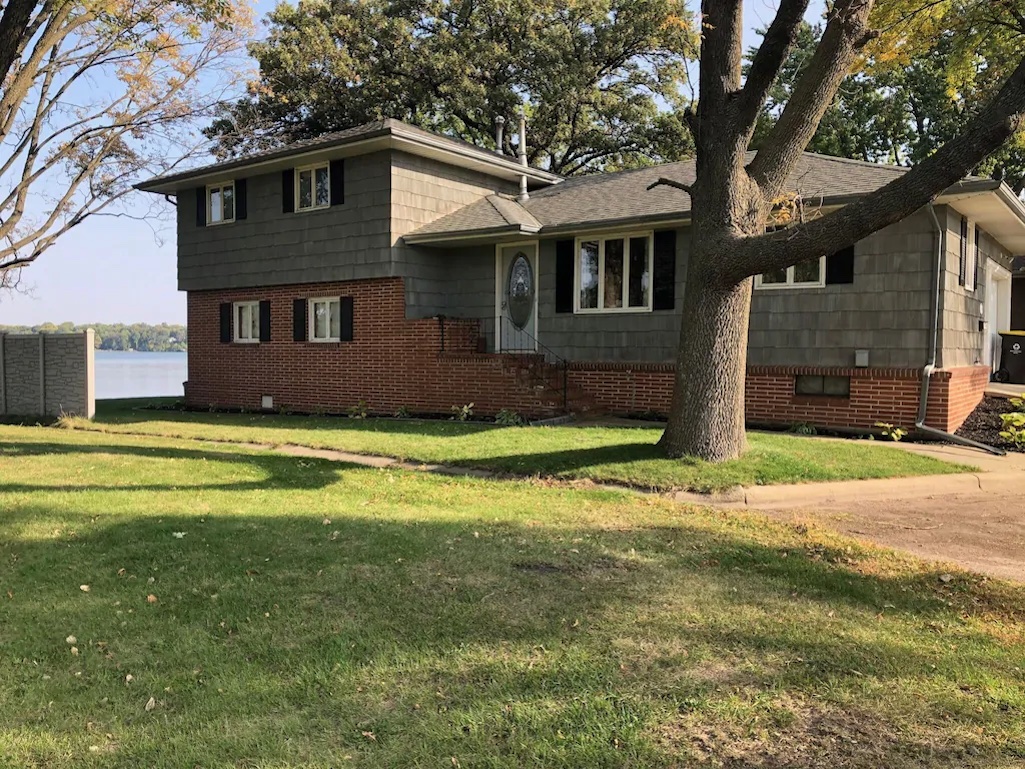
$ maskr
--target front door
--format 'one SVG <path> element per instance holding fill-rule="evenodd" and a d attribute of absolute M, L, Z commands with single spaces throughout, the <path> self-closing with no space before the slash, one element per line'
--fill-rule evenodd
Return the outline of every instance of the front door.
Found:
<path fill-rule="evenodd" d="M 536 351 L 537 295 L 537 242 L 498 246 L 496 260 L 496 330 L 497 350 L 508 352 L 532 352 Z"/>

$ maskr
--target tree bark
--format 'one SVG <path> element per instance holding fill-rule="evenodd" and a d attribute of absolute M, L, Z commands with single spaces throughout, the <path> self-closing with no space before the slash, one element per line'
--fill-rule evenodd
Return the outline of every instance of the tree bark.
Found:
<path fill-rule="evenodd" d="M 667 428 L 658 445 L 671 457 L 697 456 L 708 461 L 719 462 L 736 458 L 746 449 L 745 414 L 745 382 L 748 330 L 752 285 L 751 279 L 732 286 L 708 285 L 694 276 L 691 268 L 686 282 L 682 321 L 683 337 L 677 360 L 674 392 Z M 712 261 L 721 254 L 691 252 L 692 267 Z"/>

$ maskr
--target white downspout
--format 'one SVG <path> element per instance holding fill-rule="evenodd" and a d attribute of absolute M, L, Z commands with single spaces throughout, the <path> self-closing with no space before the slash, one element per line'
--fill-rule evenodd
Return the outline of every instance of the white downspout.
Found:
<path fill-rule="evenodd" d="M 521 105 L 520 115 L 518 156 L 520 164 L 524 167 L 528 167 L 526 136 L 526 117 L 525 106 Z M 526 202 L 529 198 L 527 176 L 524 174 L 520 176 L 520 190 L 517 200 L 521 203 Z"/>
<path fill-rule="evenodd" d="M 932 303 L 932 315 L 930 323 L 928 358 L 922 372 L 920 399 L 917 419 L 915 425 L 916 430 L 932 437 L 986 451 L 999 456 L 1005 456 L 1006 452 L 998 448 L 949 433 L 925 425 L 931 377 L 936 370 L 941 293 L 943 289 L 943 264 L 945 253 L 945 230 L 941 225 L 935 211 L 935 205 L 929 204 L 928 209 L 937 233 L 937 245 L 933 276 L 934 280 Z"/>

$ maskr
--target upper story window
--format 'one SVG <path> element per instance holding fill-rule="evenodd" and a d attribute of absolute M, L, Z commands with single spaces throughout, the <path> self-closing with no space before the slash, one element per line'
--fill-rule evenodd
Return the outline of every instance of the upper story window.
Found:
<path fill-rule="evenodd" d="M 235 185 L 233 181 L 212 185 L 206 187 L 206 205 L 207 211 L 206 224 L 217 224 L 233 222 L 236 217 L 236 206 Z"/>
<path fill-rule="evenodd" d="M 315 165 L 295 169 L 295 211 L 303 211 L 329 207 L 331 203 L 331 191 L 330 168 L 328 163 Z"/>
<path fill-rule="evenodd" d="M 256 301 L 238 302 L 233 304 L 234 326 L 234 341 L 241 343 L 255 343 L 260 341 L 260 303 Z"/>
<path fill-rule="evenodd" d="M 653 255 L 652 232 L 578 239 L 576 243 L 577 258 L 575 268 L 576 299 L 575 312 L 651 311 L 652 307 L 652 267 Z"/>
<path fill-rule="evenodd" d="M 821 258 L 756 276 L 755 287 L 768 289 L 773 288 L 793 288 L 820 287 L 825 285 L 826 265 L 826 257 Z"/>

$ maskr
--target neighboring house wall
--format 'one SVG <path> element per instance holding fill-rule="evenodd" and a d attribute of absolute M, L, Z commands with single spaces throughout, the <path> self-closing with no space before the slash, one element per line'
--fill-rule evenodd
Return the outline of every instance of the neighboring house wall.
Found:
<path fill-rule="evenodd" d="M 516 185 L 487 175 L 401 152 L 392 155 L 392 210 L 391 229 L 395 267 L 394 274 L 405 278 L 407 318 L 423 318 L 441 314 L 477 313 L 481 298 L 494 307 L 494 245 L 468 249 L 437 249 L 406 246 L 401 237 L 424 225 L 491 194 L 516 192 Z M 482 284 L 491 280 L 490 286 Z"/>
<path fill-rule="evenodd" d="M 186 191 L 178 198 L 178 261 L 179 289 L 186 291 L 373 278 L 391 274 L 391 170 L 389 153 L 384 151 L 345 159 L 345 203 L 320 210 L 283 213 L 281 171 L 247 177 L 248 218 L 226 224 L 197 226 L 195 190 Z"/>
<path fill-rule="evenodd" d="M 0 334 L 0 415 L 56 417 L 63 413 L 71 413 L 91 418 L 95 412 L 94 377 L 94 331 L 88 330 L 80 333 L 68 334 Z"/>

